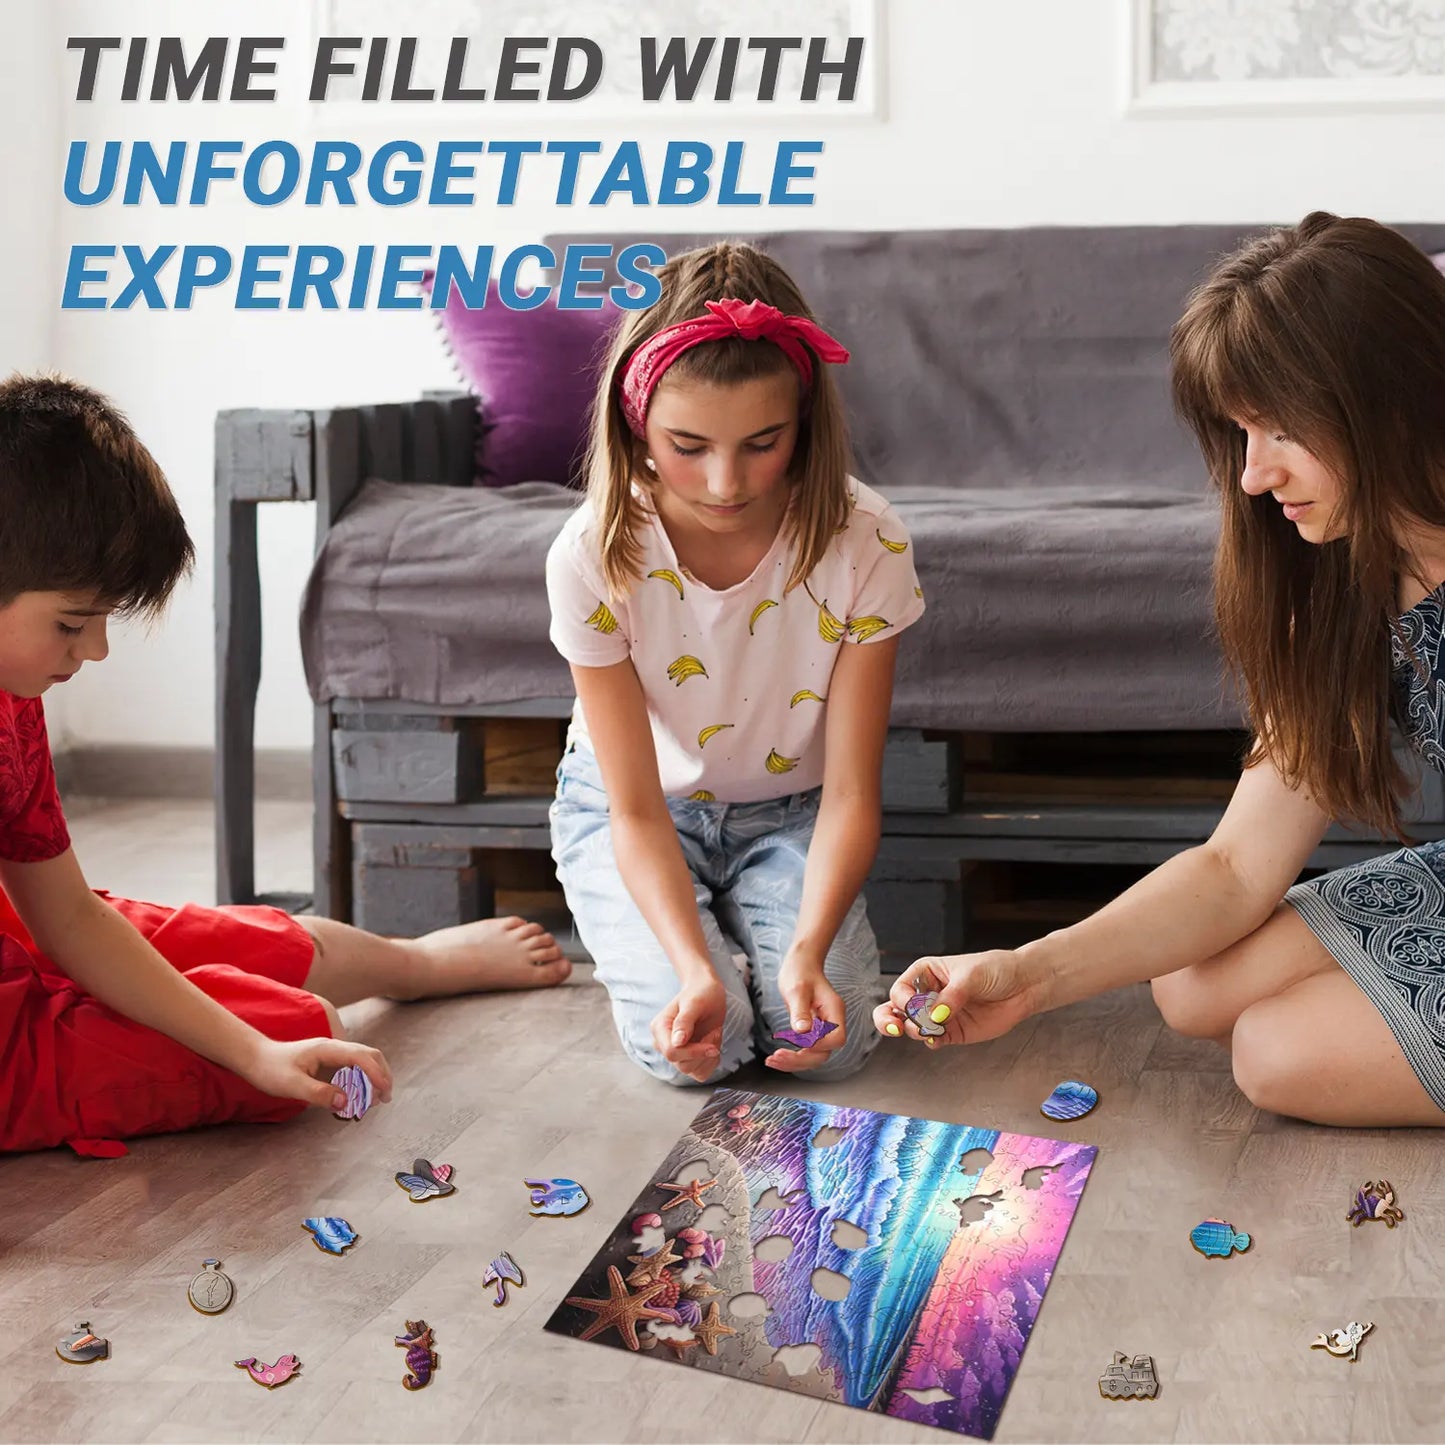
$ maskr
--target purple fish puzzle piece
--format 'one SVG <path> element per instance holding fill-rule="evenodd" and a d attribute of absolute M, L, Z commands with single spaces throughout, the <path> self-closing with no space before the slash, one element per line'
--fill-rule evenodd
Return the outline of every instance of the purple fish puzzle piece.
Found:
<path fill-rule="evenodd" d="M 361 1119 L 373 1102 L 373 1086 L 364 1072 L 356 1066 L 345 1066 L 334 1074 L 331 1081 L 332 1085 L 345 1094 L 346 1102 L 344 1109 L 333 1111 L 335 1118 L 346 1120 Z"/>
<path fill-rule="evenodd" d="M 805 1032 L 787 1028 L 775 1031 L 773 1037 L 794 1045 L 800 1049 L 810 1048 L 837 1028 L 837 1024 L 821 1019 L 814 1019 L 811 1025 Z"/>

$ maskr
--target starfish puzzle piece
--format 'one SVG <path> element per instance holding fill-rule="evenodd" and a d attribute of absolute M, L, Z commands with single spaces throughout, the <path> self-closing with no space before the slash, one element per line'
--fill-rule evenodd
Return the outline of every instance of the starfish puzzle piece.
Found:
<path fill-rule="evenodd" d="M 609 1295 L 607 1299 L 589 1299 L 573 1296 L 566 1299 L 565 1303 L 594 1313 L 597 1317 L 577 1338 L 586 1341 L 614 1327 L 632 1351 L 640 1349 L 636 1328 L 640 1321 L 652 1319 L 670 1321 L 670 1313 L 648 1307 L 648 1301 L 665 1288 L 665 1281 L 658 1281 L 634 1294 L 630 1294 L 617 1266 L 609 1266 L 607 1271 Z"/>
<path fill-rule="evenodd" d="M 715 1301 L 708 1305 L 706 1314 L 701 1322 L 693 1327 L 694 1334 L 703 1345 L 709 1355 L 716 1356 L 718 1352 L 718 1341 L 721 1337 L 735 1335 L 737 1331 L 721 1322 L 719 1307 Z"/>
<path fill-rule="evenodd" d="M 681 1257 L 673 1252 L 673 1241 L 669 1241 L 660 1249 L 645 1255 L 628 1255 L 628 1261 L 638 1266 L 627 1277 L 627 1283 L 634 1287 L 642 1287 L 659 1281 L 670 1267 L 681 1262 Z"/>
<path fill-rule="evenodd" d="M 662 1206 L 662 1212 L 666 1212 L 686 1202 L 690 1202 L 699 1208 L 704 1207 L 702 1195 L 718 1183 L 718 1179 L 694 1180 L 686 1184 L 681 1184 L 674 1182 L 659 1182 L 658 1188 L 674 1191 L 676 1196 Z"/>

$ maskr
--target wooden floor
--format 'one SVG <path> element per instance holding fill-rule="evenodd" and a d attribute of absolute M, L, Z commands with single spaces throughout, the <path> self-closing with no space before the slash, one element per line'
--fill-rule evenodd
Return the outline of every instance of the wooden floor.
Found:
<path fill-rule="evenodd" d="M 62 1152 L 0 1161 L 0 1441 L 661 1441 L 896 1442 L 945 1438 L 938 1432 L 549 1335 L 541 1325 L 701 1103 L 702 1094 L 653 1085 L 620 1056 L 600 988 L 582 971 L 560 992 L 408 1006 L 360 1005 L 347 1014 L 355 1031 L 385 1049 L 398 1080 L 395 1102 L 351 1126 L 320 1112 L 284 1128 L 237 1128 L 138 1143 L 123 1161 L 82 1162 Z M 837 1102 L 1097 1143 L 1100 1154 L 998 1429 L 998 1441 L 1438 1441 L 1445 1438 L 1445 1178 L 1437 1133 L 1328 1131 L 1257 1114 L 1234 1089 L 1222 1053 L 1165 1035 L 1144 988 L 1037 1019 L 994 1045 L 936 1055 L 905 1045 L 883 1047 L 861 1078 L 825 1091 Z M 130 804 L 74 809 L 75 840 L 92 881 L 164 902 L 209 895 L 209 812 L 200 804 Z M 266 804 L 258 832 L 268 843 L 262 886 L 305 883 L 306 810 Z M 1114 1350 L 1154 1355 L 1162 1387 L 1157 1401 L 1104 1402 L 1094 1383 Z M 417 1153 L 454 1164 L 462 1197 L 442 1206 L 408 1204 L 390 1177 Z M 594 1208 L 573 1220 L 529 1218 L 523 1175 L 575 1176 L 593 1193 Z M 435 1325 L 441 1365 L 433 1386 L 414 1396 L 401 1389 L 402 1355 L 391 1338 L 418 1315 Z M 1408 1216 L 1399 1229 L 1350 1228 L 1343 1218 L 1359 1183 L 1389 1177 Z M 207 1255 L 223 1259 L 239 1293 L 226 1315 L 204 1318 L 186 1304 L 185 1285 Z M 1072 1125 L 1045 1126 L 1038 1103 L 1065 1076 L 1092 1081 L 1103 1097 L 1095 1114 Z M 1226 1262 L 1205 1260 L 1188 1245 L 1190 1227 L 1215 1214 L 1256 1236 L 1253 1250 Z M 342 1213 L 360 1230 L 361 1245 L 342 1259 L 322 1256 L 298 1227 L 303 1215 Z M 487 1261 L 505 1247 L 524 1267 L 527 1285 L 506 1310 L 494 1309 L 479 1282 Z M 61 1363 L 52 1346 L 79 1319 L 111 1339 L 113 1358 L 85 1368 Z M 1309 1340 L 1354 1318 L 1376 1324 L 1354 1365 L 1308 1349 Z M 231 1361 L 300 1355 L 301 1377 L 274 1393 L 255 1388 Z M 809 1094 L 808 1084 L 767 1075 L 744 1086 Z"/>

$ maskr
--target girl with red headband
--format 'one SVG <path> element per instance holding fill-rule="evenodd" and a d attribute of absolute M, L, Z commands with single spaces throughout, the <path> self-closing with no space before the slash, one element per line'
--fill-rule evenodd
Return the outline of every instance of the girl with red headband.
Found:
<path fill-rule="evenodd" d="M 552 546 L 546 567 L 554 644 L 570 664 L 578 697 L 551 815 L 554 857 L 568 903 L 609 996 L 625 1052 L 669 1083 L 711 1082 L 759 1056 L 773 1068 L 838 1079 L 861 1068 L 877 1038 L 868 1020 L 879 985 L 879 955 L 860 894 L 880 836 L 880 777 L 899 634 L 924 611 L 905 528 L 883 497 L 851 476 L 845 422 L 829 367 L 847 362 L 848 351 L 816 323 L 790 277 L 767 256 L 745 245 L 723 244 L 677 256 L 662 269 L 659 303 L 624 319 L 602 377 L 594 413 L 586 498 Z"/>

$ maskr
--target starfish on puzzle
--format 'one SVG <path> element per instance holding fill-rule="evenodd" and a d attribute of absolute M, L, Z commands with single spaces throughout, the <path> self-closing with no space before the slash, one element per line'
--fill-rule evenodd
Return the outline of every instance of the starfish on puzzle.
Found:
<path fill-rule="evenodd" d="M 670 1314 L 649 1307 L 648 1301 L 665 1288 L 665 1281 L 659 1281 L 634 1294 L 630 1294 L 618 1268 L 610 1265 L 607 1270 L 609 1297 L 605 1299 L 589 1299 L 575 1296 L 567 1297 L 566 1303 L 593 1313 L 598 1317 L 578 1335 L 578 1339 L 589 1340 L 611 1328 L 615 1328 L 631 1350 L 636 1351 L 640 1348 L 635 1326 L 641 1321 L 649 1319 L 670 1320 Z"/>
<path fill-rule="evenodd" d="M 703 1207 L 702 1195 L 715 1186 L 719 1181 L 714 1178 L 706 1180 L 695 1180 L 685 1184 L 673 1182 L 659 1182 L 658 1188 L 675 1191 L 675 1197 L 662 1206 L 662 1213 L 689 1201 L 699 1208 Z"/>
<path fill-rule="evenodd" d="M 694 1327 L 694 1333 L 701 1342 L 709 1355 L 717 1355 L 718 1339 L 725 1336 L 735 1335 L 737 1331 L 721 1322 L 719 1307 L 715 1301 L 709 1304 L 702 1322 Z"/>
<path fill-rule="evenodd" d="M 681 1262 L 681 1257 L 673 1252 L 673 1242 L 669 1241 L 660 1249 L 649 1254 L 628 1256 L 628 1261 L 638 1266 L 627 1277 L 627 1283 L 634 1287 L 641 1287 L 657 1282 L 670 1267 Z"/>

